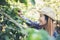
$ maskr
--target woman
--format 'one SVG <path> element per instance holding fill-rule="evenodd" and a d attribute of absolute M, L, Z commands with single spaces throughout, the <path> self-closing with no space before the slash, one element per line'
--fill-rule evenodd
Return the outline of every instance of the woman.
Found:
<path fill-rule="evenodd" d="M 40 12 L 40 18 L 39 19 L 40 23 L 34 22 L 33 22 L 27 18 L 22 15 L 21 16 L 21 11 L 17 11 L 20 13 L 18 13 L 20 17 L 21 17 L 25 20 L 27 21 L 25 22 L 33 28 L 40 29 L 44 28 L 42 29 L 45 29 L 47 32 L 48 30 L 48 32 L 52 37 L 53 35 L 54 29 L 53 25 L 54 26 L 53 24 L 55 23 L 53 23 L 55 19 L 55 14 L 53 10 L 54 9 L 52 9 L 49 7 L 45 7 L 40 10 L 36 10 L 39 14 Z"/>

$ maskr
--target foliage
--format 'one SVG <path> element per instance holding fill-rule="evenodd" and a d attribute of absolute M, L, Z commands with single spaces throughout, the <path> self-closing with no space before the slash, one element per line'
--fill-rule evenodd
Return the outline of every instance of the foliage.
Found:
<path fill-rule="evenodd" d="M 32 20 L 35 20 L 35 18 L 33 18 L 26 16 L 26 15 L 28 15 L 28 14 L 31 15 L 32 14 L 33 15 L 34 13 L 31 13 L 29 14 L 29 12 L 32 8 L 36 8 L 37 9 L 43 8 L 44 6 L 48 6 L 54 9 L 57 14 L 60 14 L 60 11 L 58 11 L 59 10 L 60 6 L 59 6 L 60 5 L 60 2 L 55 0 L 52 1 L 52 0 L 50 0 L 48 1 L 48 0 L 42 0 L 42 1 L 39 1 L 42 2 L 42 4 L 39 4 L 39 2 L 35 0 L 0 0 L 0 40 L 26 40 L 26 37 L 27 37 L 27 40 L 33 40 L 34 37 L 32 37 L 36 35 L 37 38 L 39 38 L 37 40 L 39 40 L 41 38 L 42 40 L 45 40 L 46 37 L 47 37 L 47 33 L 44 30 L 39 30 L 40 32 L 36 32 L 36 30 L 35 29 L 30 29 L 28 28 L 28 29 L 24 28 L 25 26 L 23 26 L 23 23 L 25 23 L 25 21 L 21 18 L 18 15 L 18 10 L 21 10 L 23 12 L 23 15 L 24 15 L 30 19 Z M 45 32 L 46 34 L 42 33 Z M 27 36 L 29 34 L 29 36 Z M 43 35 L 45 36 L 43 37 Z M 37 6 L 39 6 L 37 7 Z M 36 14 L 36 13 L 35 14 Z M 26 15 L 25 14 L 26 14 Z M 38 15 L 37 15 L 38 16 Z M 36 17 L 36 16 L 35 16 Z M 35 31 L 34 30 L 35 30 Z M 39 35 L 38 35 L 39 34 Z M 35 40 L 35 39 L 34 40 Z"/>
<path fill-rule="evenodd" d="M 3 9 L 1 13 L 0 11 L 0 15 L 4 17 L 2 19 L 4 20 L 0 22 L 1 32 L 0 30 L 1 35 L 0 33 L 0 39 L 3 40 L 19 40 L 19 37 L 25 36 L 24 35 L 21 31 L 22 28 L 19 28 L 22 26 L 18 24 L 21 23 L 19 24 L 23 24 L 23 20 L 20 18 L 19 17 L 18 15 L 17 17 L 17 12 L 15 12 L 19 10 L 15 9 L 5 8 L 1 8 Z M 4 11 L 4 9 L 5 9 L 5 10 Z M 4 15 L 4 13 L 5 13 L 5 14 Z M 17 21 L 17 22 L 16 23 L 16 21 Z M 23 31 L 23 30 L 22 29 L 22 31 Z"/>
<path fill-rule="evenodd" d="M 4 0 L 0 0 L 0 5 L 1 5 L 5 6 L 5 4 L 9 6 L 11 6 Z"/>
<path fill-rule="evenodd" d="M 42 30 L 37 30 L 32 28 L 31 30 L 29 27 L 28 34 L 29 34 L 27 38 L 27 40 L 49 40 L 48 35 L 48 34 L 45 30 L 41 29 Z"/>
<path fill-rule="evenodd" d="M 6 1 L 5 0 L 4 1 L 3 0 L 1 1 L 0 8 L 1 10 L 0 10 L 0 38 L 1 40 L 23 40 L 25 38 L 24 36 L 26 36 L 27 33 L 26 33 L 25 28 L 23 28 L 23 23 L 24 23 L 24 20 L 18 16 L 18 10 L 20 10 L 21 8 L 17 8 L 17 6 L 16 5 L 14 5 L 14 3 L 18 3 L 18 1 L 25 4 L 27 6 L 27 1 L 25 0 L 22 2 L 22 0 L 6 0 Z M 10 6 L 6 5 L 9 4 Z M 2 1 L 4 4 L 2 4 Z M 7 4 L 5 4 L 6 2 Z M 11 6 L 13 6 L 11 7 Z M 12 2 L 12 3 L 11 3 Z M 20 4 L 20 3 L 19 4 Z M 19 5 L 18 5 L 19 6 Z M 12 8 L 13 7 L 13 8 Z"/>

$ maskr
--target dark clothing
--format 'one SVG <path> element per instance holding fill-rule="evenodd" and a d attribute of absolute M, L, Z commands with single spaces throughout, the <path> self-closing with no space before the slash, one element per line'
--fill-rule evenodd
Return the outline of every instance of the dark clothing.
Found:
<path fill-rule="evenodd" d="M 58 35 L 57 31 L 54 31 L 53 37 L 54 35 L 55 39 Z"/>
<path fill-rule="evenodd" d="M 42 28 L 39 24 L 38 22 L 34 22 L 23 16 L 20 16 L 26 21 L 26 25 L 27 24 L 33 28 L 40 29 Z"/>
<path fill-rule="evenodd" d="M 33 28 L 35 28 L 35 29 L 41 29 L 40 25 L 37 23 L 36 22 L 32 22 L 32 21 L 28 20 L 29 22 L 26 22 L 26 24 L 27 24 Z M 29 23 L 29 22 L 31 22 Z"/>

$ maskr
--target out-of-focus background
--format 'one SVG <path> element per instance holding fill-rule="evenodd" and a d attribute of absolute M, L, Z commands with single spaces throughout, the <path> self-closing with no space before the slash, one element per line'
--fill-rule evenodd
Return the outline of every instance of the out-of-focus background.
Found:
<path fill-rule="evenodd" d="M 35 10 L 39 10 L 44 7 L 48 7 L 47 6 L 52 8 L 54 11 L 56 15 L 55 20 L 56 18 L 56 20 L 59 24 L 56 24 L 59 26 L 60 25 L 60 21 L 59 23 L 60 19 L 60 0 L 0 0 L 0 40 L 26 40 L 25 34 L 26 36 L 27 32 L 24 31 L 28 31 L 24 29 L 28 27 L 26 23 L 25 24 L 25 20 L 24 20 L 18 16 L 18 10 L 20 10 L 24 16 L 28 18 L 34 22 L 35 21 L 40 22 L 38 21 L 39 19 L 39 13 Z"/>

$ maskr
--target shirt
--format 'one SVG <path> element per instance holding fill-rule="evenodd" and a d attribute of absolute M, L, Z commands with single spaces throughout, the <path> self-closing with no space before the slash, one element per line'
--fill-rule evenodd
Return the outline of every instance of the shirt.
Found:
<path fill-rule="evenodd" d="M 26 24 L 27 24 L 31 27 L 34 28 L 39 29 L 43 28 L 39 25 L 39 23 L 35 21 L 35 22 L 32 21 L 24 16 L 20 16 L 25 20 Z"/>

